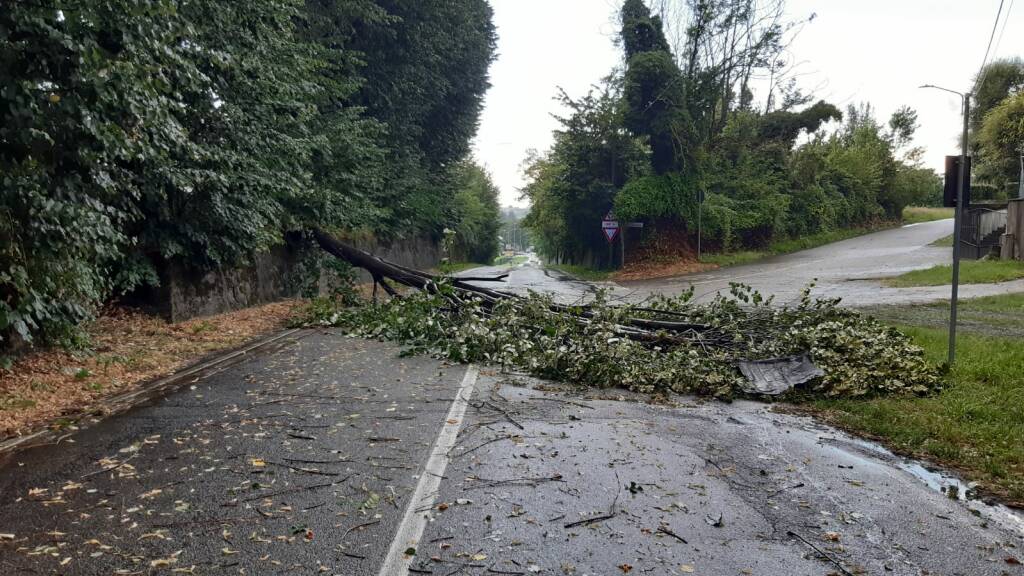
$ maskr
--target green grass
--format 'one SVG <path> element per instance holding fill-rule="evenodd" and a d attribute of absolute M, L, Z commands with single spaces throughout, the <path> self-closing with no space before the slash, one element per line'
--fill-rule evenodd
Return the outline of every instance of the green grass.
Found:
<path fill-rule="evenodd" d="M 774 241 L 766 249 L 719 253 L 708 253 L 702 255 L 701 262 L 709 263 L 724 267 L 750 263 L 767 257 L 785 254 L 813 248 L 874 232 L 887 227 L 883 226 L 848 228 L 834 230 L 791 239 L 785 239 Z"/>
<path fill-rule="evenodd" d="M 1024 278 L 1024 262 L 1009 260 L 967 260 L 961 262 L 959 279 L 961 284 L 997 283 Z M 884 279 L 885 285 L 893 287 L 934 286 L 949 285 L 952 281 L 952 267 L 948 265 L 939 265 L 928 269 L 916 270 L 894 277 Z"/>
<path fill-rule="evenodd" d="M 470 262 L 451 262 L 449 263 L 443 263 L 438 267 L 441 272 L 447 274 L 455 274 L 467 270 L 480 267 L 489 266 L 489 264 Z"/>
<path fill-rule="evenodd" d="M 904 223 L 910 224 L 927 222 L 944 219 L 953 218 L 954 214 L 954 208 L 924 207 L 919 207 L 909 206 L 903 209 L 902 216 Z"/>
<path fill-rule="evenodd" d="M 931 243 L 930 246 L 941 247 L 952 247 L 954 243 L 954 235 L 950 234 Z"/>
<path fill-rule="evenodd" d="M 746 264 L 774 255 L 770 253 L 762 251 L 740 251 L 738 252 L 716 253 L 702 254 L 700 261 L 706 263 L 714 264 L 721 267 L 725 267 Z"/>
<path fill-rule="evenodd" d="M 820 400 L 811 403 L 811 409 L 839 426 L 877 439 L 900 452 L 948 466 L 981 484 L 985 490 L 1017 503 L 1024 502 L 1024 345 L 1024 293 L 963 301 L 959 331 L 956 364 L 947 377 L 947 383 L 942 393 L 926 398 L 880 398 L 868 400 Z M 933 324 L 936 318 L 948 318 L 948 304 L 877 307 L 867 312 L 895 324 L 925 350 L 929 359 L 937 364 L 945 363 L 947 351 L 947 329 Z M 985 323 L 998 318 L 1005 320 L 1005 327 Z M 1015 325 L 1018 331 L 1006 330 Z"/>
<path fill-rule="evenodd" d="M 605 281 L 615 271 L 603 270 L 597 270 L 580 265 L 558 264 L 549 264 L 548 267 L 558 270 L 584 281 Z"/>
<path fill-rule="evenodd" d="M 1024 293 L 1013 294 L 961 300 L 958 307 L 958 329 L 962 332 L 984 335 L 1024 338 Z M 884 305 L 861 309 L 862 311 L 888 323 L 945 329 L 949 320 L 949 301 L 938 302 L 911 306 L 901 305 Z"/>
<path fill-rule="evenodd" d="M 528 256 L 499 256 L 494 260 L 493 265 L 497 266 L 501 266 L 505 265 L 513 267 L 517 266 L 524 263 L 528 260 Z"/>

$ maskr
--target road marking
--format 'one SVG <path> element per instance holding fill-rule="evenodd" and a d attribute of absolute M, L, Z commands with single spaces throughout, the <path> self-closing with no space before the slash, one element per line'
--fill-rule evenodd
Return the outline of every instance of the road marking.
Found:
<path fill-rule="evenodd" d="M 405 555 L 407 548 L 417 548 L 418 552 L 423 553 L 417 547 L 426 525 L 429 512 L 415 512 L 424 508 L 432 509 L 440 483 L 450 459 L 449 452 L 453 449 L 462 425 L 467 406 L 478 376 L 477 366 L 470 365 L 466 372 L 417 485 L 408 503 L 395 536 L 379 572 L 379 576 L 403 576 L 408 574 L 413 557 Z"/>

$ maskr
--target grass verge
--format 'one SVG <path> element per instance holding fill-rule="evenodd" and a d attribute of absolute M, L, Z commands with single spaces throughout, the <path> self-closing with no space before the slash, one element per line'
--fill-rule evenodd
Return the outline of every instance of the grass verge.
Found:
<path fill-rule="evenodd" d="M 952 218 L 954 217 L 954 208 L 926 207 L 909 206 L 904 208 L 902 215 L 903 222 L 907 224 L 920 223 Z"/>
<path fill-rule="evenodd" d="M 969 479 L 979 482 L 984 492 L 994 494 L 1013 504 L 1024 505 L 1024 370 L 1024 293 L 963 301 L 961 316 L 965 321 L 960 327 L 956 365 L 949 373 L 945 389 L 936 396 L 924 398 L 879 398 L 868 400 L 819 400 L 803 407 L 834 425 L 881 441 L 898 452 L 928 460 L 958 471 Z M 895 324 L 925 349 L 931 362 L 940 363 L 946 360 L 947 334 L 945 327 L 934 327 L 934 321 L 948 313 L 948 305 L 878 307 L 867 311 Z M 1006 326 L 986 322 L 1001 318 Z M 1017 332 L 1005 330 L 1007 325 L 1017 327 Z"/>
<path fill-rule="evenodd" d="M 965 260 L 961 262 L 959 280 L 961 284 L 997 283 L 1024 278 L 1024 262 L 1009 260 Z M 884 279 L 884 284 L 891 287 L 938 286 L 952 284 L 952 267 L 948 265 L 939 265 L 931 268 L 911 271 L 899 276 Z"/>
<path fill-rule="evenodd" d="M 524 263 L 528 260 L 528 256 L 499 256 L 494 260 L 493 265 L 498 266 L 509 266 L 514 267 Z"/>
<path fill-rule="evenodd" d="M 443 263 L 438 266 L 438 270 L 444 274 L 454 274 L 468 270 L 481 267 L 490 266 L 490 264 L 471 262 L 451 262 L 449 263 Z"/>
<path fill-rule="evenodd" d="M 958 328 L 961 332 L 982 335 L 1024 339 L 1024 293 L 1019 293 L 973 299 L 961 300 L 958 309 Z M 901 305 L 883 305 L 862 309 L 863 312 L 874 316 L 884 322 L 896 325 L 910 325 L 927 328 L 947 329 L 949 318 L 949 302 L 938 302 L 911 306 Z"/>
<path fill-rule="evenodd" d="M 557 270 L 584 281 L 606 281 L 615 271 L 603 270 L 597 270 L 580 265 L 560 264 L 548 264 L 547 267 Z"/>

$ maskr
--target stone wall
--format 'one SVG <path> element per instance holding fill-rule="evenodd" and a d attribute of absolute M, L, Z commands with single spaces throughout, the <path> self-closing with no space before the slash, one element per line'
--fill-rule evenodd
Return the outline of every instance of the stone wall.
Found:
<path fill-rule="evenodd" d="M 240 268 L 220 269 L 201 274 L 191 273 L 173 264 L 161 273 L 161 287 L 146 296 L 147 303 L 173 322 L 235 310 L 297 296 L 299 291 L 298 266 L 303 257 L 302 249 L 284 244 L 258 256 L 254 265 Z M 426 239 L 409 239 L 391 243 L 382 243 L 375 241 L 353 242 L 359 248 L 404 266 L 423 269 L 434 268 L 440 260 L 441 251 L 437 243 Z M 363 272 L 359 277 L 368 283 L 371 277 Z"/>

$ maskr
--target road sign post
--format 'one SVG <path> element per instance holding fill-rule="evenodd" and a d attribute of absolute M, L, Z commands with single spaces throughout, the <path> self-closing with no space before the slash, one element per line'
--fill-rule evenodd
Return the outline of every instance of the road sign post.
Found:
<path fill-rule="evenodd" d="M 960 158 L 957 167 L 956 198 L 954 226 L 953 264 L 950 310 L 948 352 L 948 363 L 951 367 L 955 363 L 956 349 L 956 337 L 958 306 L 958 293 L 960 262 L 961 229 L 963 220 L 965 204 L 968 197 L 968 188 L 970 181 L 970 160 L 967 154 L 969 133 L 970 93 L 963 93 L 934 85 L 928 84 L 920 87 L 936 89 L 952 93 L 961 97 L 963 109 L 963 127 Z M 947 172 L 947 181 L 950 176 Z"/>
<path fill-rule="evenodd" d="M 701 258 L 701 247 L 702 225 L 702 208 L 705 198 L 705 193 L 703 190 L 699 190 L 697 194 L 698 206 L 698 220 L 697 243 L 697 261 L 700 262 Z"/>
<path fill-rule="evenodd" d="M 602 220 L 602 231 L 608 243 L 609 249 L 609 268 L 614 267 L 614 258 L 613 254 L 614 248 L 614 242 L 619 234 L 620 230 L 619 224 L 612 210 L 609 211 Z"/>
<path fill-rule="evenodd" d="M 951 304 L 951 310 L 949 330 L 948 362 L 950 366 L 954 365 L 956 353 L 956 339 L 958 304 L 958 290 L 960 266 L 961 230 L 964 216 L 965 190 L 970 178 L 970 168 L 967 154 L 969 131 L 970 100 L 971 94 L 962 94 L 963 104 L 963 129 L 961 147 L 961 155 L 958 173 L 957 192 L 957 204 L 955 210 L 955 220 Z"/>

